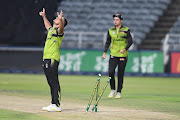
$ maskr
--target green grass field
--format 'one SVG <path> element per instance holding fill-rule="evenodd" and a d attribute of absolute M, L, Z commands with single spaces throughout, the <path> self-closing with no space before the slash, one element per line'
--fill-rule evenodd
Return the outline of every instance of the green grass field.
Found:
<path fill-rule="evenodd" d="M 140 77 L 124 77 L 124 87 L 122 93 L 122 99 L 118 100 L 119 99 L 108 99 L 107 97 L 110 91 L 109 84 L 99 103 L 99 106 L 108 107 L 131 109 L 138 110 L 142 110 L 154 112 L 161 112 L 159 113 L 174 115 L 180 117 L 180 79 L 178 78 L 141 77 Z M 36 99 L 45 99 L 50 101 L 50 94 L 49 87 L 47 84 L 45 76 L 40 74 L 0 74 L 0 95 L 21 97 L 31 99 L 31 98 Z M 71 103 L 87 105 L 95 84 L 96 82 L 97 76 L 91 76 L 59 75 L 59 80 L 61 85 L 62 95 L 62 102 L 65 101 Z M 3 108 L 3 110 L 0 105 L 0 119 L 5 120 L 17 120 L 21 119 L 28 120 L 54 119 L 56 118 L 47 117 L 41 114 L 37 113 L 27 113 L 26 111 L 22 112 Z M 103 76 L 101 79 L 101 86 L 100 84 L 101 89 L 105 84 L 109 76 Z M 0 103 L 1 104 L 8 104 L 9 100 L 7 103 Z M 84 106 L 84 112 L 85 110 L 87 106 Z"/>

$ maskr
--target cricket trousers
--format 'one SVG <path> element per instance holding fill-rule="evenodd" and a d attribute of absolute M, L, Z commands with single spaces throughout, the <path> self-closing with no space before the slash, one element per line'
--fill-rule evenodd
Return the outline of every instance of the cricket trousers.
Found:
<path fill-rule="evenodd" d="M 117 73 L 118 79 L 117 92 L 120 92 L 120 94 L 123 87 L 123 81 L 125 69 L 127 61 L 127 57 L 118 57 L 110 56 L 109 63 L 109 77 L 111 77 L 110 84 L 111 90 L 116 90 L 115 87 L 115 70 L 118 65 L 118 75 Z"/>
<path fill-rule="evenodd" d="M 61 93 L 59 92 L 61 92 L 58 76 L 58 68 L 59 62 L 53 59 L 46 59 L 44 60 L 43 61 L 43 65 L 42 65 L 44 70 L 45 76 L 46 74 L 47 81 L 50 87 L 52 101 L 50 102 L 53 104 L 57 104 L 55 105 L 60 106 L 60 101 Z"/>

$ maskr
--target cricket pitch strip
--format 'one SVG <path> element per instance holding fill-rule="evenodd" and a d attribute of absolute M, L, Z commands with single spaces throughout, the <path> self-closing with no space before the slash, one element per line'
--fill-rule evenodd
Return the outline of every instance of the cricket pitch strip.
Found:
<path fill-rule="evenodd" d="M 154 112 L 141 110 L 129 109 L 118 107 L 110 107 L 100 106 L 98 107 L 98 111 L 97 113 L 93 112 L 86 112 L 85 110 L 87 106 L 87 104 L 81 104 L 73 102 L 69 102 L 63 101 L 61 102 L 62 112 L 50 112 L 42 111 L 42 107 L 50 105 L 49 104 L 49 100 L 40 99 L 36 98 L 30 98 L 15 96 L 1 95 L 0 93 L 0 109 L 5 109 L 9 110 L 25 112 L 32 113 L 42 116 L 52 119 L 57 120 L 113 120 L 111 119 L 118 120 L 167 120 L 179 120 L 180 118 L 179 116 L 158 112 Z"/>

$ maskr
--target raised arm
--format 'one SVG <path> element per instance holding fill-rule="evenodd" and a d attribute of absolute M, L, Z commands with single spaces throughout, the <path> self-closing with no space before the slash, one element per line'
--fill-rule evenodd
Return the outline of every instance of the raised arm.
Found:
<path fill-rule="evenodd" d="M 63 34 L 64 28 L 64 21 L 63 23 L 64 19 L 63 16 L 62 18 L 63 14 L 62 9 L 60 13 L 58 11 L 57 13 L 59 21 L 59 27 L 58 32 L 59 34 Z"/>
<path fill-rule="evenodd" d="M 43 11 L 39 12 L 40 16 L 42 16 L 44 23 L 46 29 L 48 30 L 51 26 L 51 25 L 47 18 L 46 17 L 45 12 L 45 8 L 43 8 Z"/>

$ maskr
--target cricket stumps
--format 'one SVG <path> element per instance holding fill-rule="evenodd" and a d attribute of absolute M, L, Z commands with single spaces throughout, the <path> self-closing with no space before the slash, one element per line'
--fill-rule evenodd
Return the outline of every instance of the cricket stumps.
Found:
<path fill-rule="evenodd" d="M 95 86 L 93 90 L 93 92 L 91 96 L 86 110 L 87 113 L 89 109 L 92 102 L 93 98 L 95 94 L 96 91 L 96 101 L 92 109 L 93 112 L 95 108 L 95 112 L 97 112 L 97 108 L 99 101 L 101 98 L 103 94 L 111 79 L 111 78 L 110 76 L 106 83 L 100 94 L 99 93 L 100 82 L 101 74 L 98 74 L 98 78 Z"/>

